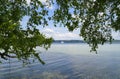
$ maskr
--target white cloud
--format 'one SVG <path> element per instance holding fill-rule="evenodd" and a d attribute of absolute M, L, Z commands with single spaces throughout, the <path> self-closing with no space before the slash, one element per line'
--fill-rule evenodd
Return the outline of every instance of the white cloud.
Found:
<path fill-rule="evenodd" d="M 46 34 L 53 33 L 55 32 L 51 29 L 47 28 L 43 30 L 43 33 L 48 33 Z"/>
<path fill-rule="evenodd" d="M 80 40 L 81 39 L 79 35 L 73 32 L 67 32 L 69 31 L 64 32 L 60 32 L 60 30 L 50 29 L 51 28 L 46 28 L 42 30 L 42 33 L 46 35 L 48 37 L 52 37 L 56 40 Z"/>
<path fill-rule="evenodd" d="M 30 1 L 32 0 L 26 0 L 28 5 L 30 5 Z"/>
<path fill-rule="evenodd" d="M 78 29 L 75 33 L 75 31 L 73 32 L 66 31 L 65 29 L 61 29 L 59 26 L 59 28 L 58 27 L 54 28 L 44 28 L 40 31 L 48 37 L 52 37 L 56 40 L 82 40 L 82 37 L 79 36 L 79 31 Z M 119 40 L 120 40 L 120 32 L 117 32 L 113 31 L 112 34 L 113 38 Z"/>
<path fill-rule="evenodd" d="M 38 0 L 41 1 L 45 6 L 46 4 L 46 8 L 50 9 L 54 9 L 54 7 L 51 3 L 50 5 L 50 0 Z M 30 5 L 31 0 L 26 0 L 28 5 Z"/>
<path fill-rule="evenodd" d="M 45 6 L 46 4 L 46 8 L 50 9 L 54 9 L 54 6 L 52 5 L 50 0 L 40 0 Z"/>
<path fill-rule="evenodd" d="M 119 32 L 112 31 L 112 35 L 114 39 L 120 40 L 120 32 L 118 31 Z"/>
<path fill-rule="evenodd" d="M 80 39 L 79 35 L 72 33 L 67 32 L 65 33 L 60 33 L 54 34 L 54 38 L 57 40 L 67 40 Z"/>
<path fill-rule="evenodd" d="M 44 3 L 48 0 L 38 0 Z"/>

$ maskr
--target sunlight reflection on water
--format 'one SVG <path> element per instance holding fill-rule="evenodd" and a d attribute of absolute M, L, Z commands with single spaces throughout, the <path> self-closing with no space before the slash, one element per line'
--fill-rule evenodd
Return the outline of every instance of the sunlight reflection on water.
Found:
<path fill-rule="evenodd" d="M 42 53 L 40 54 L 42 59 L 47 63 L 44 65 L 39 64 L 41 63 L 36 62 L 24 67 L 23 68 L 22 63 L 12 59 L 11 62 L 11 64 L 7 63 L 7 62 L 0 65 L 0 79 L 120 79 L 120 62 L 119 64 L 120 58 L 120 48 L 119 50 L 120 44 L 113 44 L 111 45 L 107 44 L 103 46 L 100 46 L 98 50 L 98 54 L 95 54 L 95 52 L 88 52 L 90 51 L 90 47 L 86 44 L 53 44 L 49 50 L 47 51 L 38 47 L 36 48 L 37 52 L 41 51 Z"/>

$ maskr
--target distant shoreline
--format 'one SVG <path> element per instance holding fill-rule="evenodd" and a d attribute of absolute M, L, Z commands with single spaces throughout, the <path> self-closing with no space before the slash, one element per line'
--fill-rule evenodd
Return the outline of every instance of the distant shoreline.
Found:
<path fill-rule="evenodd" d="M 87 43 L 82 40 L 53 40 L 53 43 L 63 44 L 66 43 L 64 44 L 69 43 Z M 113 40 L 112 43 L 115 44 L 113 43 L 118 44 L 116 43 L 120 44 L 120 40 Z M 107 42 L 105 43 L 109 43 L 111 42 Z"/>

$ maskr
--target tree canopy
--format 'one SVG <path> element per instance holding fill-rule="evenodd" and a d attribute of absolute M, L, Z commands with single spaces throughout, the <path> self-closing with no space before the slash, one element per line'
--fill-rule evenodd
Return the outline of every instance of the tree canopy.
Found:
<path fill-rule="evenodd" d="M 96 51 L 96 48 L 98 48 L 98 44 L 103 44 L 108 41 L 110 42 L 113 40 L 112 35 L 112 30 L 116 31 L 120 31 L 120 0 L 45 0 L 44 2 L 41 0 L 0 0 L 0 55 L 2 59 L 6 59 L 10 57 L 10 58 L 17 57 L 19 60 L 26 61 L 31 57 L 37 58 L 41 63 L 44 63 L 40 58 L 39 54 L 35 51 L 36 46 L 40 46 L 44 48 L 49 48 L 52 41 L 52 38 L 48 38 L 40 32 L 38 28 L 36 28 L 42 26 L 44 27 L 49 25 L 49 21 L 53 22 L 55 26 L 62 26 L 67 27 L 69 31 L 73 31 L 75 29 L 80 28 L 80 36 L 82 36 L 85 42 L 87 42 L 91 47 L 91 51 Z M 26 16 L 30 17 L 29 18 L 27 22 L 26 26 L 21 25 L 21 23 L 22 19 Z M 54 6 L 53 13 L 54 14 L 50 15 L 51 9 L 50 11 L 49 6 Z"/>

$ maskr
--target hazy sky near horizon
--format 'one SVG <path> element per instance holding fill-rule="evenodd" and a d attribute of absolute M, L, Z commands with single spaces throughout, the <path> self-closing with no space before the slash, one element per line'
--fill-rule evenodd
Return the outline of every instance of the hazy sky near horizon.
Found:
<path fill-rule="evenodd" d="M 40 31 L 41 32 L 47 36 L 48 37 L 52 37 L 56 40 L 82 40 L 82 37 L 79 36 L 80 32 L 80 29 L 79 28 L 74 30 L 73 32 L 69 32 L 67 28 L 65 27 L 54 27 L 54 24 L 52 22 L 48 22 L 49 24 L 50 25 L 43 28 L 42 26 L 38 26 L 38 28 Z M 114 39 L 119 39 L 120 41 L 120 32 L 114 32 L 113 30 L 112 35 Z M 21 25 L 25 26 L 27 21 L 28 21 L 28 17 L 24 17 L 22 23 L 21 21 Z M 54 11 L 55 7 L 53 6 L 51 6 L 49 7 L 50 13 L 48 14 L 52 15 L 53 12 L 51 11 Z M 42 3 L 46 4 L 45 1 L 47 0 L 40 0 Z M 28 5 L 30 2 L 30 0 L 27 0 Z"/>

